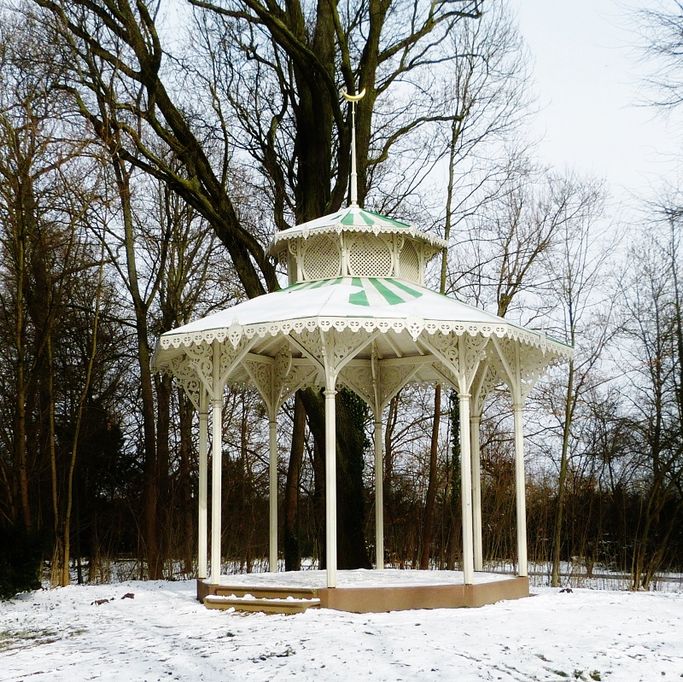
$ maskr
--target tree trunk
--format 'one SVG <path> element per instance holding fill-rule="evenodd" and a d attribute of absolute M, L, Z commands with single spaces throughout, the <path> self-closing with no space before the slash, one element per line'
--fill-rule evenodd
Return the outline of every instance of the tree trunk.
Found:
<path fill-rule="evenodd" d="M 127 286 L 133 300 L 137 346 L 138 365 L 140 374 L 143 426 L 144 464 L 144 509 L 143 513 L 144 543 L 147 560 L 149 579 L 159 579 L 163 578 L 163 559 L 159 542 L 158 496 L 158 469 L 155 424 L 155 409 L 153 384 L 150 363 L 151 358 L 147 322 L 148 307 L 143 300 L 139 290 L 134 238 L 133 211 L 131 203 L 130 174 L 119 157 L 114 153 L 112 159 L 122 211 L 124 230 L 127 272 L 128 277 Z"/>
<path fill-rule="evenodd" d="M 365 538 L 365 492 L 363 482 L 364 452 L 367 444 L 367 438 L 363 428 L 365 405 L 359 397 L 349 391 L 343 390 L 337 394 L 337 480 L 338 502 L 337 514 L 338 522 L 338 569 L 372 568 Z"/>
<path fill-rule="evenodd" d="M 551 579 L 551 587 L 560 587 L 560 577 L 562 530 L 567 473 L 568 469 L 569 441 L 573 410 L 574 374 L 574 363 L 572 359 L 569 363 L 567 388 L 565 396 L 565 405 L 560 467 L 558 482 L 557 505 L 553 535 L 553 549 Z"/>
<path fill-rule="evenodd" d="M 192 486 L 190 472 L 190 462 L 192 447 L 192 407 L 181 388 L 178 392 L 180 441 L 179 446 L 179 491 L 180 503 L 178 507 L 181 518 L 179 525 L 182 529 L 181 546 L 181 552 L 183 564 L 183 572 L 186 576 L 193 574 L 193 553 L 195 533 L 194 516 L 194 510 L 192 502 Z"/>
<path fill-rule="evenodd" d="M 104 276 L 104 244 L 102 244 L 97 288 L 95 293 L 94 310 L 90 355 L 89 356 L 85 380 L 79 400 L 70 458 L 67 474 L 66 484 L 65 507 L 62 538 L 63 548 L 61 585 L 66 587 L 70 582 L 69 564 L 70 558 L 71 520 L 74 497 L 74 476 L 78 452 L 80 435 L 86 403 L 90 392 L 91 383 L 97 348 L 101 294 Z"/>
<path fill-rule="evenodd" d="M 385 543 L 385 553 L 388 549 L 389 561 L 392 555 L 396 555 L 396 543 L 394 488 L 393 484 L 394 472 L 393 435 L 398 415 L 398 404 L 399 398 L 397 394 L 390 400 L 387 417 L 384 436 L 384 500 L 386 536 L 391 544 Z"/>
<path fill-rule="evenodd" d="M 24 529 L 28 532 L 32 529 L 32 518 L 29 491 L 29 479 L 26 444 L 26 405 L 27 401 L 26 378 L 26 343 L 24 290 L 26 285 L 26 232 L 24 221 L 20 219 L 16 229 L 15 245 L 17 266 L 15 342 L 17 354 L 15 431 L 15 455 L 18 466 L 19 492 Z M 18 207 L 18 216 L 23 215 L 21 202 Z"/>
<path fill-rule="evenodd" d="M 365 518 L 364 492 L 362 475 L 365 438 L 362 427 L 362 415 L 359 421 L 359 409 L 362 404 L 359 398 L 349 392 L 342 390 L 337 395 L 336 401 L 337 433 L 337 544 L 339 569 L 372 568 L 364 536 Z M 325 439 L 324 416 L 324 403 L 319 393 L 309 390 L 301 393 L 308 416 L 309 425 L 320 454 L 318 466 L 316 470 L 316 486 L 320 485 L 320 490 L 324 490 L 324 445 Z M 324 568 L 324 550 L 320 559 L 321 568 Z M 322 537 L 324 541 L 324 524 L 321 520 Z M 324 519 L 324 507 L 321 508 L 322 515 L 319 519 Z"/>
<path fill-rule="evenodd" d="M 460 453 L 459 436 L 460 432 L 459 399 L 453 389 L 449 394 L 451 431 L 451 468 L 449 478 L 449 515 L 450 523 L 447 553 L 447 570 L 454 570 L 459 547 L 459 541 L 461 537 L 461 525 L 462 521 L 460 507 Z"/>
<path fill-rule="evenodd" d="M 419 564 L 420 570 L 427 570 L 429 566 L 433 536 L 436 496 L 438 481 L 438 471 L 437 460 L 441 405 L 441 384 L 436 384 L 434 392 L 434 413 L 431 437 L 428 482 L 423 521 L 423 527 L 421 549 Z"/>
<path fill-rule="evenodd" d="M 284 554 L 286 571 L 298 571 L 301 567 L 298 508 L 299 498 L 299 482 L 305 444 L 305 437 L 306 415 L 301 395 L 298 391 L 295 397 L 292 439 L 285 492 L 284 509 Z"/>
<path fill-rule="evenodd" d="M 156 433 L 156 469 L 155 476 L 158 486 L 156 515 L 158 520 L 159 531 L 158 578 L 163 577 L 164 560 L 171 548 L 172 516 L 170 505 L 169 476 L 169 436 L 172 386 L 170 376 L 164 375 L 156 379 L 157 412 Z"/>

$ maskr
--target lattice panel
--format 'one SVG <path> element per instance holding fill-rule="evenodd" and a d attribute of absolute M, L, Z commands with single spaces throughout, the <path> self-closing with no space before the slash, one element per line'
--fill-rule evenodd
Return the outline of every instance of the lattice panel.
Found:
<path fill-rule="evenodd" d="M 354 276 L 373 277 L 387 277 L 392 275 L 392 255 L 390 245 L 378 238 L 370 235 L 363 235 L 356 238 L 351 244 L 348 256 L 350 274 Z"/>
<path fill-rule="evenodd" d="M 341 254 L 338 241 L 334 237 L 331 236 L 327 237 L 317 237 L 308 241 L 304 254 L 303 261 L 304 279 L 309 280 L 325 279 L 335 277 L 340 274 L 341 264 Z"/>
<path fill-rule="evenodd" d="M 420 262 L 419 257 L 414 245 L 408 240 L 404 245 L 399 258 L 400 276 L 405 279 L 420 283 Z"/>

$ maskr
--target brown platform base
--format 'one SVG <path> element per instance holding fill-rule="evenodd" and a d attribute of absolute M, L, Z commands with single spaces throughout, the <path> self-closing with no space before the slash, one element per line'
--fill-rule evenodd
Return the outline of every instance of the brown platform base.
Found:
<path fill-rule="evenodd" d="M 197 599 L 203 602 L 208 595 L 223 599 L 209 599 L 205 604 L 211 608 L 234 608 L 241 610 L 276 612 L 292 612 L 304 610 L 303 608 L 280 610 L 276 608 L 277 602 L 289 599 L 300 604 L 299 599 L 310 601 L 310 607 L 319 607 L 358 613 L 385 612 L 397 610 L 472 607 L 477 607 L 503 600 L 515 599 L 529 596 L 528 577 L 486 575 L 486 580 L 476 580 L 474 585 L 454 584 L 436 584 L 433 578 L 429 584 L 402 584 L 401 577 L 386 578 L 385 584 L 368 586 L 344 586 L 340 580 L 336 588 L 318 587 L 312 579 L 310 586 L 301 583 L 301 579 L 287 587 L 287 574 L 280 574 L 280 585 L 270 584 L 258 574 L 239 576 L 239 581 L 230 582 L 230 576 L 223 576 L 221 584 L 213 584 L 203 580 L 197 580 Z M 273 608 L 258 608 L 260 602 Z M 243 600 L 246 594 L 252 601 Z M 273 574 L 264 574 L 272 580 Z"/>

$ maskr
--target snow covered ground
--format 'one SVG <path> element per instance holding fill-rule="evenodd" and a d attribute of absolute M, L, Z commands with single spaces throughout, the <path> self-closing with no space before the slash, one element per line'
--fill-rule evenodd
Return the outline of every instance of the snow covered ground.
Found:
<path fill-rule="evenodd" d="M 536 597 L 473 609 L 417 611 L 359 615 L 320 609 L 293 616 L 243 615 L 206 609 L 195 601 L 195 582 L 130 582 L 105 585 L 75 586 L 26 594 L 0 604 L 0 680 L 285 680 L 504 680 L 670 680 L 683 678 L 683 593 L 632 593 L 576 589 L 570 593 L 540 587 Z"/>

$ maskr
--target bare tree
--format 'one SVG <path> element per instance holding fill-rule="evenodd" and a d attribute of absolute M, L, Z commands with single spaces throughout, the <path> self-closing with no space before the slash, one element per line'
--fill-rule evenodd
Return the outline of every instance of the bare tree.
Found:
<path fill-rule="evenodd" d="M 631 259 L 637 266 L 625 289 L 626 316 L 625 327 L 627 360 L 631 369 L 627 376 L 633 424 L 640 438 L 640 470 L 643 503 L 632 561 L 632 585 L 634 589 L 647 588 L 665 556 L 669 540 L 683 503 L 683 381 L 683 327 L 681 323 L 680 258 L 680 213 L 678 208 L 664 208 L 660 213 L 664 219 L 641 244 L 635 246 L 631 253 Z"/>
<path fill-rule="evenodd" d="M 606 282 L 608 260 L 615 250 L 600 242 L 602 210 L 602 189 L 596 182 L 576 186 L 576 192 L 584 196 L 583 209 L 559 227 L 557 247 L 544 255 L 543 259 L 555 305 L 554 316 L 558 323 L 556 332 L 574 347 L 574 357 L 570 360 L 566 371 L 558 372 L 558 376 L 543 385 L 540 400 L 545 401 L 560 433 L 559 471 L 557 478 L 557 507 L 552 538 L 552 559 L 551 586 L 559 587 L 563 520 L 569 462 L 583 427 L 577 423 L 581 403 L 590 399 L 603 378 L 596 370 L 604 351 L 614 334 L 616 327 L 610 318 L 613 301 Z"/>
<path fill-rule="evenodd" d="M 652 103 L 656 106 L 667 108 L 675 108 L 683 102 L 683 62 L 681 57 L 683 44 L 683 4 L 678 0 L 665 4 L 661 2 L 655 3 L 653 7 L 640 8 L 635 14 L 636 25 L 641 34 L 641 39 L 646 57 L 654 64 L 653 74 L 648 81 L 654 93 Z"/>

